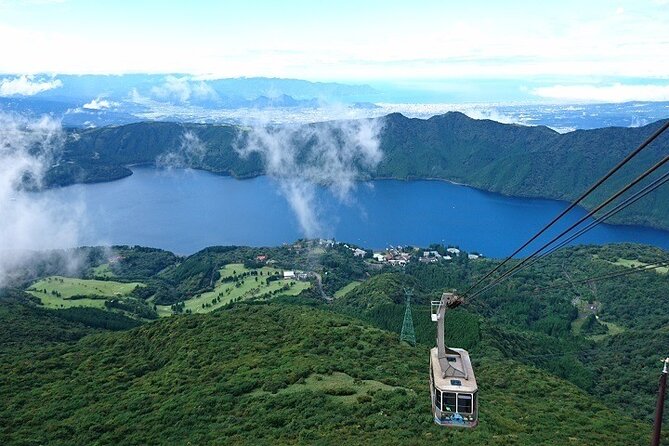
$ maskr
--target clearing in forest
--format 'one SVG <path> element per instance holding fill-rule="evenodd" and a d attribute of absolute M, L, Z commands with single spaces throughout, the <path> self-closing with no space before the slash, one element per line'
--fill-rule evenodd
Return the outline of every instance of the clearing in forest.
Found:
<path fill-rule="evenodd" d="M 100 280 L 71 278 L 60 276 L 49 276 L 31 285 L 26 291 L 41 300 L 43 306 L 47 308 L 67 308 L 81 306 L 103 308 L 106 299 L 128 296 L 135 288 L 144 284 L 136 282 L 126 283 Z"/>

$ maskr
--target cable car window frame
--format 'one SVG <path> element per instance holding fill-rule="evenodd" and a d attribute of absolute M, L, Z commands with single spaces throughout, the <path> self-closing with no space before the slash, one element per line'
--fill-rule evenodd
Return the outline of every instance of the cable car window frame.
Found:
<path fill-rule="evenodd" d="M 474 412 L 474 394 L 468 393 L 458 393 L 457 396 L 457 411 L 458 413 L 469 414 L 473 414 Z M 461 396 L 462 400 L 470 402 L 468 404 L 469 407 L 467 411 L 461 410 L 460 406 Z"/>
<path fill-rule="evenodd" d="M 453 392 L 442 392 L 443 399 L 442 401 L 442 405 L 443 411 L 452 412 L 456 412 L 457 397 L 457 393 Z M 446 395 L 452 395 L 453 400 L 452 401 L 453 404 L 447 404 L 446 401 Z M 444 406 L 448 406 L 445 409 Z"/>

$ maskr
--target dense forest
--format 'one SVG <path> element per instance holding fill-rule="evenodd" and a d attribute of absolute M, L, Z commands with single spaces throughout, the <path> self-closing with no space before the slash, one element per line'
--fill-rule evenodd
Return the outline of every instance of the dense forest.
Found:
<path fill-rule="evenodd" d="M 592 183 L 593 178 L 601 176 L 662 124 L 658 122 L 637 128 L 609 128 L 574 131 L 563 135 L 543 126 L 532 127 L 472 119 L 461 113 L 452 112 L 428 119 L 410 119 L 396 113 L 381 118 L 380 148 L 383 153 L 382 161 L 371 170 L 367 166 L 360 165 L 360 179 L 381 178 L 412 179 L 430 178 L 448 180 L 507 195 L 572 200 Z M 167 154 L 177 154 L 177 165 L 202 169 L 219 174 L 245 178 L 264 174 L 263 160 L 256 151 L 243 158 L 234 148 L 237 141 L 242 140 L 248 129 L 232 126 L 171 123 L 165 122 L 143 122 L 114 127 L 70 131 L 61 161 L 47 173 L 46 184 L 52 186 L 114 180 L 132 174 L 127 165 L 154 163 Z M 662 199 L 667 185 L 663 189 L 634 204 L 612 218 L 611 222 L 669 228 L 669 200 Z M 663 136 L 641 153 L 625 171 L 613 176 L 608 185 L 588 198 L 584 207 L 592 207 L 658 160 L 666 150 L 669 138 Z M 196 156 L 183 149 L 185 133 L 197 138 L 200 150 Z M 310 124 L 310 126 L 333 125 L 329 124 Z"/>
<path fill-rule="evenodd" d="M 67 285 L 61 252 L 45 253 L 33 273 L 18 275 L 13 287 L 0 290 L 0 399 L 0 444 L 298 444 L 414 444 L 418 441 L 437 441 L 458 444 L 647 444 L 662 356 L 666 356 L 669 273 L 664 270 L 640 272 L 601 282 L 579 283 L 581 279 L 669 260 L 669 253 L 657 248 L 630 244 L 568 247 L 540 261 L 500 286 L 447 314 L 447 344 L 467 348 L 473 356 L 481 394 L 481 425 L 471 432 L 440 428 L 432 424 L 427 384 L 427 351 L 434 343 L 435 328 L 429 317 L 429 303 L 448 289 L 462 289 L 499 262 L 494 259 L 471 259 L 463 252 L 451 260 L 429 263 L 412 261 L 405 267 L 392 267 L 354 256 L 348 245 L 323 246 L 304 240 L 278 248 L 212 247 L 185 258 L 157 249 L 124 246 L 73 250 L 83 261 L 75 283 L 111 284 L 143 283 L 126 296 L 113 298 L 151 309 L 163 298 L 175 310 L 155 320 L 126 307 L 93 307 L 47 308 L 31 291 L 48 273 L 59 286 Z M 315 284 L 298 295 L 277 293 L 233 301 L 203 314 L 183 314 L 177 308 L 222 283 L 263 278 L 269 261 L 273 268 L 314 272 L 324 279 L 322 292 Z M 413 290 L 412 308 L 417 341 L 415 348 L 399 342 L 407 288 Z M 219 277 L 230 264 L 237 265 L 233 276 Z M 444 252 L 445 246 L 434 245 L 429 248 Z M 407 246 L 407 253 L 423 252 Z"/>

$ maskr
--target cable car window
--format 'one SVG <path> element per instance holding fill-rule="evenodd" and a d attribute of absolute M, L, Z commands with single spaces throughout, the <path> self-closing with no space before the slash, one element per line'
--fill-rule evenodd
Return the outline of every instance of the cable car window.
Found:
<path fill-rule="evenodd" d="M 461 413 L 468 413 L 466 414 L 472 413 L 472 399 L 473 399 L 471 394 L 458 394 L 458 412 Z"/>
<path fill-rule="evenodd" d="M 456 406 L 456 394 L 454 393 L 450 393 L 444 392 L 443 395 L 443 409 L 444 411 L 448 411 L 455 412 Z"/>
<path fill-rule="evenodd" d="M 435 390 L 435 405 L 437 409 L 441 410 L 442 405 L 441 402 L 442 397 L 442 393 L 440 390 L 436 389 Z"/>

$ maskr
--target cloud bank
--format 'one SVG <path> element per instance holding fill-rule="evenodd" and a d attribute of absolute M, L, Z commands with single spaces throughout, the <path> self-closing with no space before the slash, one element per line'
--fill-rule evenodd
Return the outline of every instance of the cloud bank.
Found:
<path fill-rule="evenodd" d="M 151 88 L 151 94 L 158 100 L 175 103 L 187 103 L 193 100 L 207 100 L 216 99 L 217 95 L 213 88 L 203 81 L 195 81 L 188 77 L 167 76 L 163 84 Z"/>
<path fill-rule="evenodd" d="M 98 97 L 83 105 L 82 108 L 88 110 L 93 110 L 97 111 L 109 109 L 118 105 L 118 103 L 114 102 Z"/>
<path fill-rule="evenodd" d="M 58 79 L 49 79 L 51 80 L 38 79 L 31 75 L 22 75 L 15 78 L 5 78 L 0 81 L 0 96 L 30 96 L 49 90 L 62 87 L 62 81 Z"/>
<path fill-rule="evenodd" d="M 532 94 L 543 98 L 556 99 L 561 101 L 580 102 L 590 102 L 617 103 L 633 101 L 669 101 L 669 85 L 625 85 L 618 83 L 604 86 L 590 85 L 557 85 L 546 87 L 542 87 L 532 90 Z"/>
<path fill-rule="evenodd" d="M 206 146 L 193 131 L 189 130 L 183 133 L 179 148 L 176 150 L 159 155 L 156 159 L 156 166 L 164 168 L 186 168 L 201 165 L 206 153 Z"/>
<path fill-rule="evenodd" d="M 36 120 L 31 120 L 19 116 L 0 113 L 0 217 L 0 286 L 4 286 L 10 281 L 13 271 L 23 267 L 34 257 L 28 250 L 44 250 L 77 246 L 81 225 L 80 219 L 84 209 L 77 203 L 62 204 L 53 202 L 47 195 L 39 194 L 29 191 L 43 186 L 44 176 L 48 168 L 57 162 L 65 137 L 59 122 L 47 117 Z"/>
<path fill-rule="evenodd" d="M 350 203 L 352 193 L 364 170 L 370 170 L 376 167 L 383 157 L 380 148 L 380 135 L 383 123 L 382 119 L 368 119 L 356 121 L 336 121 L 300 126 L 255 126 L 239 136 L 235 149 L 244 157 L 254 153 L 260 154 L 264 162 L 266 173 L 277 181 L 281 192 L 289 203 L 296 216 L 304 235 L 309 238 L 326 235 L 320 217 L 321 209 L 317 202 L 317 185 L 325 185 L 336 199 L 344 203 Z"/>

